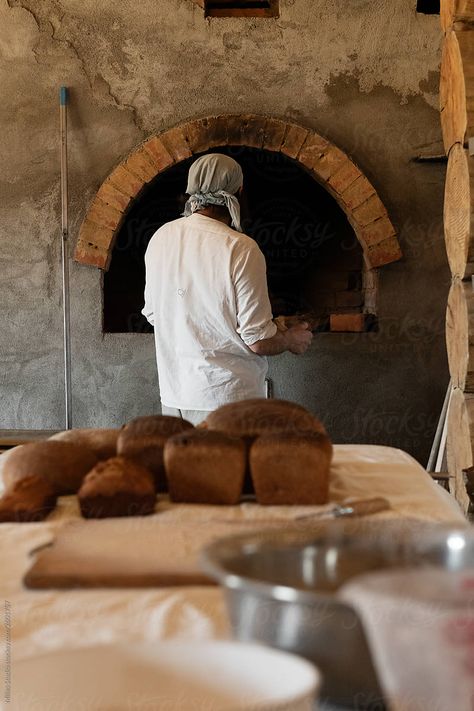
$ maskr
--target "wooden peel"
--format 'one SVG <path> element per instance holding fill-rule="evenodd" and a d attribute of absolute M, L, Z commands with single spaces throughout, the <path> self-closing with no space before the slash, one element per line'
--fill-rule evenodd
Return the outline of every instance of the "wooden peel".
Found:
<path fill-rule="evenodd" d="M 215 581 L 202 571 L 199 562 L 199 556 L 202 549 L 221 537 L 240 534 L 249 530 L 238 521 L 197 520 L 193 521 L 171 521 L 153 514 L 153 516 L 82 520 L 71 520 L 56 532 L 54 540 L 37 547 L 32 565 L 26 573 L 23 580 L 25 587 L 35 589 L 45 589 L 151 587 L 162 587 L 196 585 L 215 585 Z M 252 530 L 271 529 L 280 530 L 281 521 L 252 521 Z"/>

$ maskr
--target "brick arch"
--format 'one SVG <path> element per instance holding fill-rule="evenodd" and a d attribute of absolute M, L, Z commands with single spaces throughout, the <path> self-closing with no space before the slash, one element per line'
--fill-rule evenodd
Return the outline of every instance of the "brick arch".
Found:
<path fill-rule="evenodd" d="M 214 116 L 189 121 L 146 140 L 114 169 L 99 188 L 81 226 L 74 256 L 77 262 L 108 270 L 116 235 L 130 206 L 145 186 L 160 173 L 175 164 L 192 156 L 218 146 L 237 145 L 282 153 L 296 161 L 318 181 L 335 199 L 346 215 L 363 249 L 368 270 L 399 260 L 402 256 L 395 229 L 374 187 L 349 156 L 328 140 L 315 132 L 298 124 L 264 116 L 247 114 Z"/>

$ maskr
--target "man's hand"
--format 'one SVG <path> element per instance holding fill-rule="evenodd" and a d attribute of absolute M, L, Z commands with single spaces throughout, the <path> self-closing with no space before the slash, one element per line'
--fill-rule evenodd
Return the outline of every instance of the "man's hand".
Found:
<path fill-rule="evenodd" d="M 302 322 L 285 330 L 277 330 L 276 334 L 270 338 L 258 341 L 248 347 L 255 353 L 262 356 L 268 356 L 277 355 L 287 351 L 297 354 L 302 354 L 308 349 L 313 337 L 307 322 Z"/>
<path fill-rule="evenodd" d="M 305 353 L 309 347 L 312 341 L 313 335 L 309 329 L 309 325 L 307 322 L 303 322 L 288 329 L 285 333 L 285 335 L 288 340 L 288 349 L 291 353 L 299 355 Z"/>

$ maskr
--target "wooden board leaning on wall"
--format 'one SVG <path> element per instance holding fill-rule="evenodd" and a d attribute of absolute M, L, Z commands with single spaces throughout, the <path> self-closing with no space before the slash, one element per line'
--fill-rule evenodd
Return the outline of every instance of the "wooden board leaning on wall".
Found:
<path fill-rule="evenodd" d="M 447 457 L 448 469 L 453 478 L 450 490 L 466 514 L 469 506 L 469 498 L 466 491 L 463 470 L 472 466 L 474 462 L 473 457 L 474 431 L 474 394 L 464 393 L 458 388 L 453 388 L 448 415 L 447 442 Z"/>
<path fill-rule="evenodd" d="M 459 388 L 463 391 L 474 393 L 474 292 L 470 281 L 465 282 L 455 279 L 452 283 L 448 299 L 446 318 L 446 341 L 450 374 L 454 386 Z"/>
<path fill-rule="evenodd" d="M 441 0 L 440 15 L 441 24 L 443 31 L 446 31 L 459 22 L 465 23 L 474 22 L 474 0 Z"/>
<path fill-rule="evenodd" d="M 474 26 L 468 25 L 461 25 L 459 29 L 449 29 L 443 39 L 440 79 L 440 115 L 444 146 L 447 154 L 455 142 L 465 144 L 470 136 L 474 136 Z"/>
<path fill-rule="evenodd" d="M 459 143 L 454 143 L 449 152 L 445 184 L 444 205 L 444 232 L 447 254 L 452 276 L 453 278 L 468 279 L 474 272 L 474 157 L 470 157 L 468 151 Z"/>

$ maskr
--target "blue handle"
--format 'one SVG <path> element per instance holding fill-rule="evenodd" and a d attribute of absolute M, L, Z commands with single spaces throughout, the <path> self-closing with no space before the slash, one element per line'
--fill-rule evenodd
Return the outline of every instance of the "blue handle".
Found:
<path fill-rule="evenodd" d="M 60 105 L 66 105 L 67 103 L 68 92 L 67 87 L 61 85 L 60 90 Z"/>

